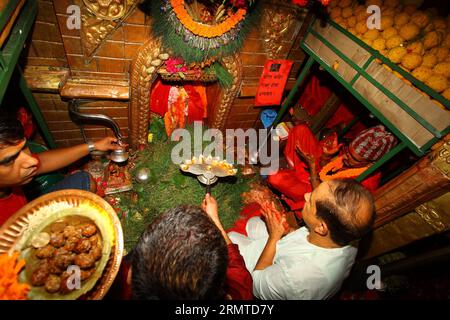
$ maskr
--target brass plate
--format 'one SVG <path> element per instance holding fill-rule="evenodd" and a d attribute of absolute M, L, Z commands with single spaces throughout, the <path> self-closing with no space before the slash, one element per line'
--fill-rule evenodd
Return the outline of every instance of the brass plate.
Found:
<path fill-rule="evenodd" d="M 115 211 L 104 199 L 92 193 L 86 191 L 71 189 L 67 189 L 47 194 L 29 203 L 13 215 L 0 229 L 0 254 L 12 251 L 21 238 L 30 223 L 30 218 L 36 214 L 39 210 L 52 204 L 59 203 L 68 207 L 78 207 L 81 205 L 87 204 L 105 212 L 111 220 L 114 231 L 114 242 L 111 249 L 111 254 L 102 275 L 95 285 L 93 289 L 79 299 L 98 300 L 103 298 L 111 286 L 119 270 L 124 251 L 124 244 L 122 227 Z"/>

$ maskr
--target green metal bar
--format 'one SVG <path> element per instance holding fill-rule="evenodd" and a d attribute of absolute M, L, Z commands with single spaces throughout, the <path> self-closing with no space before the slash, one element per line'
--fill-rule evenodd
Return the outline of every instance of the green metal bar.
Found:
<path fill-rule="evenodd" d="M 3 71 L 7 71 L 8 70 L 8 66 L 7 64 L 1 55 L 0 56 L 0 65 Z"/>
<path fill-rule="evenodd" d="M 384 123 L 389 129 L 393 133 L 398 137 L 418 156 L 421 156 L 425 153 L 414 144 L 400 131 L 388 120 L 385 117 L 380 111 L 375 108 L 358 92 L 343 79 L 325 62 L 319 57 L 303 43 L 301 48 L 312 57 L 329 73 L 340 83 L 358 99 L 370 112 Z"/>
<path fill-rule="evenodd" d="M 406 145 L 402 142 L 400 142 L 397 146 L 392 149 L 380 159 L 371 166 L 366 170 L 359 176 L 355 179 L 359 182 L 363 180 L 378 169 L 387 162 L 400 152 L 406 148 Z"/>
<path fill-rule="evenodd" d="M 375 58 L 374 56 L 371 56 L 366 62 L 363 66 L 362 69 L 366 70 Z M 362 74 L 358 73 L 357 74 L 350 82 L 350 84 L 353 86 L 360 77 L 361 75 Z"/>
<path fill-rule="evenodd" d="M 386 88 L 373 78 L 364 70 L 362 69 L 340 51 L 332 44 L 326 39 L 314 30 L 311 30 L 311 33 L 315 36 L 321 41 L 329 48 L 347 63 L 353 68 L 363 75 L 368 81 L 381 91 L 401 108 L 406 112 L 436 137 L 441 138 L 442 134 L 427 121 L 423 118 Z"/>
<path fill-rule="evenodd" d="M 307 61 L 305 65 L 299 75 L 295 83 L 293 88 L 290 91 L 282 106 L 278 112 L 276 117 L 271 127 L 271 129 L 276 127 L 286 111 L 291 104 L 292 100 L 308 74 L 310 69 L 314 62 L 314 60 L 311 56 Z"/>
<path fill-rule="evenodd" d="M 425 84 L 414 77 L 396 64 L 391 61 L 387 58 L 358 38 L 335 22 L 330 20 L 327 22 L 337 29 L 342 33 L 351 39 L 370 53 L 376 58 L 380 60 L 387 65 L 392 69 L 397 72 L 411 82 L 422 91 L 441 103 L 448 109 L 450 109 L 450 101 L 449 101 Z"/>
<path fill-rule="evenodd" d="M 428 150 L 440 140 L 441 139 L 435 138 L 431 140 L 428 143 L 421 147 L 421 151 L 422 149 L 425 153 Z"/>
<path fill-rule="evenodd" d="M 6 64 L 7 68 L 0 72 L 0 104 L 2 103 L 5 93 L 14 70 L 28 35 L 34 23 L 37 12 L 37 1 L 27 1 L 20 14 L 9 36 L 9 39 L 2 50 L 0 54 Z"/>
<path fill-rule="evenodd" d="M 17 1 L 9 1 L 5 8 L 0 12 L 0 32 L 3 31 L 4 28 L 8 22 L 17 5 Z"/>
<path fill-rule="evenodd" d="M 43 137 L 46 141 L 49 148 L 53 149 L 57 147 L 53 137 L 49 129 L 40 109 L 34 98 L 34 97 L 30 89 L 29 89 L 25 79 L 19 67 L 16 67 L 17 71 L 19 75 L 19 87 L 24 96 L 27 101 L 29 106 L 38 125 L 41 130 Z"/>

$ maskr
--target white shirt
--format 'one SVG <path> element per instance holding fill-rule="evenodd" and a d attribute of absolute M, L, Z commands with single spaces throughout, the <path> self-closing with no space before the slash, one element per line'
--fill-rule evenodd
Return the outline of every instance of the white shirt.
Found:
<path fill-rule="evenodd" d="M 316 246 L 310 243 L 307 239 L 309 232 L 307 228 L 303 227 L 285 236 L 277 242 L 274 260 L 272 265 L 263 270 L 253 270 L 264 248 L 268 238 L 267 230 L 263 221 L 258 216 L 248 220 L 247 227 L 248 238 L 235 232 L 229 232 L 230 239 L 239 246 L 239 250 L 245 261 L 247 267 L 253 278 L 253 294 L 260 299 L 326 299 L 334 295 L 340 288 L 344 280 L 348 275 L 355 260 L 357 249 L 351 246 L 330 249 Z"/>

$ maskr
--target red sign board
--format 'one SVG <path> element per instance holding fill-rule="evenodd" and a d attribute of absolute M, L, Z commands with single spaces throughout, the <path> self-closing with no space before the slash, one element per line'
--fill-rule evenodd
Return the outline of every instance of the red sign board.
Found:
<path fill-rule="evenodd" d="M 261 76 L 259 85 L 255 101 L 255 106 L 267 106 L 280 105 L 281 103 L 284 90 L 291 68 L 294 62 L 290 60 L 268 60 L 265 64 L 262 76 Z"/>

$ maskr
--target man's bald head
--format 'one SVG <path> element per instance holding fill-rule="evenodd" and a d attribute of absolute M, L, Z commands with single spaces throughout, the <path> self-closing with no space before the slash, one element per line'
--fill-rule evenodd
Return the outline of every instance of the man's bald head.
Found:
<path fill-rule="evenodd" d="M 337 179 L 320 184 L 323 190 L 317 198 L 315 204 L 317 217 L 325 222 L 329 230 L 332 241 L 341 246 L 347 245 L 352 241 L 360 238 L 368 232 L 372 227 L 375 219 L 374 204 L 373 198 L 369 191 L 356 181 L 348 179 Z"/>

